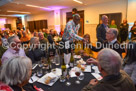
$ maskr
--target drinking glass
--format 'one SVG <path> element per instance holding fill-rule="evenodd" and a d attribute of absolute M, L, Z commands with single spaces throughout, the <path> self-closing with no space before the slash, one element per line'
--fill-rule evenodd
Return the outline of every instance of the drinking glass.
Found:
<path fill-rule="evenodd" d="M 67 79 L 66 86 L 70 86 L 71 84 L 69 81 L 70 75 L 68 70 L 66 77 Z"/>
<path fill-rule="evenodd" d="M 79 77 L 81 73 L 81 69 L 77 67 L 76 69 L 75 67 L 75 73 L 77 77 L 77 79 L 75 83 L 78 84 L 80 84 Z"/>

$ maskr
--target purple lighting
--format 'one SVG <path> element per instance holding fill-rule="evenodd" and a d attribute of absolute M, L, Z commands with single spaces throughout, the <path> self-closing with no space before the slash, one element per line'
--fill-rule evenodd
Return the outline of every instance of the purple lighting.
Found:
<path fill-rule="evenodd" d="M 67 8 L 69 7 L 63 6 L 50 6 L 47 8 L 51 8 L 53 10 L 57 10 Z"/>

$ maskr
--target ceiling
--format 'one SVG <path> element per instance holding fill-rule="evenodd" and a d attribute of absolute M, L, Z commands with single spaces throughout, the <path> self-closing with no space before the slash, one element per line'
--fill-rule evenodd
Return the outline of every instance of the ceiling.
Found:
<path fill-rule="evenodd" d="M 0 6 L 0 15 L 10 15 L 17 14 L 21 14 L 23 13 L 13 12 L 6 12 L 10 10 L 15 11 L 30 12 L 31 14 L 35 14 L 44 12 L 48 12 L 56 9 L 60 9 L 69 8 L 80 7 L 82 6 L 94 4 L 107 2 L 114 1 L 118 1 L 116 0 L 78 0 L 83 2 L 83 4 L 78 4 L 80 3 L 75 2 L 72 0 L 10 0 L 11 1 L 5 4 L 1 5 Z M 42 9 L 40 8 L 30 7 L 26 6 L 27 4 L 32 5 L 34 5 L 44 7 L 51 8 L 51 10 Z M 0 0 L 0 2 L 7 1 L 5 0 Z M 6 0 L 8 1 L 10 1 L 8 0 Z"/>

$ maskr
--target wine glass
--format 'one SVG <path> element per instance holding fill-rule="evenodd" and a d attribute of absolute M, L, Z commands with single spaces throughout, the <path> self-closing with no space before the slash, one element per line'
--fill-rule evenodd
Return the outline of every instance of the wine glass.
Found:
<path fill-rule="evenodd" d="M 48 66 L 48 62 L 46 58 L 44 64 L 45 74 L 49 72 L 47 71 L 49 64 Z"/>
<path fill-rule="evenodd" d="M 75 74 L 77 77 L 77 79 L 75 83 L 78 84 L 80 84 L 79 77 L 81 73 L 81 69 L 77 67 L 75 69 Z"/>
<path fill-rule="evenodd" d="M 66 77 L 67 79 L 66 86 L 70 86 L 72 84 L 69 82 L 70 74 L 68 70 Z"/>

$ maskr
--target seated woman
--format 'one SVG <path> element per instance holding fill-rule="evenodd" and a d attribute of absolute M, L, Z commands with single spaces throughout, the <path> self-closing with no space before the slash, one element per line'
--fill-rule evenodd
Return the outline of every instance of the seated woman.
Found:
<path fill-rule="evenodd" d="M 125 66 L 123 68 L 126 73 L 130 76 L 136 87 L 136 42 L 129 42 L 127 48 L 128 46 L 127 51 L 127 52 L 123 62 L 124 62 L 123 66 Z"/>
<path fill-rule="evenodd" d="M 30 78 L 32 71 L 32 63 L 30 59 L 26 57 L 17 56 L 12 58 L 11 58 L 7 60 L 8 61 L 4 63 L 2 67 L 0 77 L 0 81 L 1 81 L 6 84 L 10 86 L 14 91 L 36 91 L 34 89 L 30 90 L 25 89 L 25 90 L 23 88 L 23 86 L 27 84 Z"/>
<path fill-rule="evenodd" d="M 32 63 L 34 63 L 41 60 L 41 57 L 45 57 L 46 56 L 44 48 L 43 50 L 39 48 L 41 47 L 38 45 L 40 45 L 39 38 L 37 37 L 32 37 L 30 41 L 30 46 L 29 50 L 26 54 L 32 61 Z"/>
<path fill-rule="evenodd" d="M 81 54 L 82 55 L 83 53 L 83 56 L 88 56 L 93 57 L 93 55 L 92 51 L 89 47 L 88 45 L 90 42 L 90 35 L 89 34 L 85 34 L 84 37 L 88 42 L 89 43 L 83 43 L 82 41 L 78 41 L 75 46 L 75 51 L 73 51 L 77 54 Z"/>

